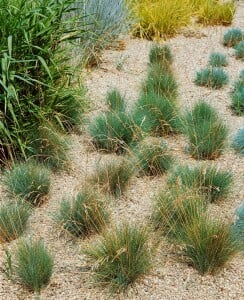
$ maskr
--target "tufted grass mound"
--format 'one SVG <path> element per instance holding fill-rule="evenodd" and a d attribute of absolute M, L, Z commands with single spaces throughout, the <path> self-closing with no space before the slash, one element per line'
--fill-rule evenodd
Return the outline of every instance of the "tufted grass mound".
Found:
<path fill-rule="evenodd" d="M 206 215 L 203 215 L 184 224 L 181 231 L 178 232 L 177 237 L 177 241 L 182 247 L 183 260 L 189 265 L 198 270 L 200 274 L 215 274 L 219 269 L 224 267 L 226 263 L 230 261 L 233 256 L 237 254 L 239 250 L 239 246 L 235 238 L 232 233 L 230 225 L 218 220 L 213 219 Z"/>
<path fill-rule="evenodd" d="M 5 203 L 1 204 L 0 209 L 0 242 L 9 242 L 19 237 L 25 231 L 27 224 L 27 222 L 31 213 L 31 207 L 25 202 L 20 202 L 22 201 L 14 202 L 10 201 Z"/>
<path fill-rule="evenodd" d="M 208 63 L 209 63 L 210 66 L 214 67 L 218 67 L 227 66 L 228 64 L 227 58 L 226 55 L 218 52 L 214 52 L 210 54 Z"/>
<path fill-rule="evenodd" d="M 45 196 L 49 193 L 50 187 L 50 174 L 48 170 L 43 166 L 33 161 L 28 161 L 26 162 L 17 164 L 10 170 L 6 172 L 4 179 L 4 185 L 6 190 L 9 194 L 24 200 L 35 206 L 39 206 L 42 202 Z"/>
<path fill-rule="evenodd" d="M 187 165 L 183 166 L 179 166 L 172 171 L 168 179 L 168 185 L 173 186 L 176 184 L 183 187 L 196 190 L 205 197 L 207 201 L 212 202 L 220 201 L 221 199 L 225 199 L 229 194 L 233 181 L 232 174 L 228 171 L 220 171 L 217 167 L 213 166 L 203 165 L 192 167 Z"/>
<path fill-rule="evenodd" d="M 151 176 L 161 175 L 167 171 L 173 163 L 173 159 L 167 148 L 167 145 L 164 140 L 155 138 L 148 138 L 140 143 L 134 150 L 134 154 L 140 170 L 140 173 Z"/>
<path fill-rule="evenodd" d="M 235 114 L 240 116 L 243 115 L 244 111 L 244 70 L 242 70 L 238 79 L 238 80 L 235 81 L 232 92 L 231 93 L 231 107 Z"/>
<path fill-rule="evenodd" d="M 227 74 L 222 68 L 218 67 L 207 67 L 209 68 L 201 69 L 203 70 L 197 72 L 196 77 L 194 81 L 196 85 L 200 86 L 204 86 L 209 87 L 215 89 L 219 89 L 223 86 L 228 83 L 229 79 Z"/>
<path fill-rule="evenodd" d="M 90 183 L 96 186 L 101 192 L 110 194 L 117 197 L 124 193 L 130 181 L 130 180 L 134 173 L 134 168 L 130 161 L 124 158 L 117 157 L 100 163 L 95 168 L 94 172 L 89 179 Z"/>
<path fill-rule="evenodd" d="M 94 264 L 94 271 L 95 279 L 101 283 L 110 285 L 112 291 L 121 291 L 125 290 L 139 278 L 148 272 L 152 264 L 153 246 L 150 242 L 150 238 L 151 234 L 149 228 L 125 223 L 117 227 L 112 227 L 112 229 L 105 231 L 98 242 L 87 247 L 84 252 L 91 260 Z"/>
<path fill-rule="evenodd" d="M 92 191 L 85 190 L 78 193 L 77 196 L 71 199 L 63 199 L 60 205 L 59 212 L 55 213 L 54 219 L 59 226 L 60 226 L 62 230 L 76 237 L 84 237 L 88 236 L 93 233 L 97 233 L 102 230 L 109 220 L 109 216 L 104 202 L 99 194 Z"/>
<path fill-rule="evenodd" d="M 244 155 L 244 128 L 240 129 L 239 130 L 236 134 L 233 140 L 232 145 L 232 146 L 236 152 L 242 154 L 240 155 Z"/>
<path fill-rule="evenodd" d="M 149 92 L 141 95 L 135 106 L 133 114 L 133 118 L 134 122 L 143 132 L 148 133 L 155 136 L 165 136 L 177 133 L 180 131 L 181 125 L 178 110 L 177 104 L 169 98 L 160 96 L 153 92 Z"/>
<path fill-rule="evenodd" d="M 185 116 L 183 123 L 184 123 L 184 132 L 189 140 L 189 144 L 188 151 L 194 158 L 199 159 L 208 159 L 213 160 L 219 157 L 223 151 L 225 147 L 228 134 L 228 130 L 226 126 L 218 115 L 216 111 L 208 104 L 204 101 L 199 101 L 201 102 L 196 103 L 192 110 L 188 112 Z"/>
<path fill-rule="evenodd" d="M 159 229 L 162 233 L 172 239 L 176 238 L 183 225 L 187 222 L 190 222 L 197 218 L 206 211 L 206 204 L 205 200 L 196 190 L 178 186 L 176 182 L 175 185 L 165 190 L 160 191 L 155 197 L 153 201 L 153 212 L 151 218 L 155 229 Z"/>
<path fill-rule="evenodd" d="M 223 45 L 225 46 L 232 47 L 236 45 L 241 41 L 244 39 L 244 34 L 242 30 L 238 28 L 232 28 L 225 32 L 224 36 L 223 37 Z"/>
<path fill-rule="evenodd" d="M 129 145 L 133 142 L 136 137 L 136 129 L 132 121 L 131 117 L 124 112 L 110 111 L 103 114 L 98 115 L 96 118 L 91 121 L 88 127 L 88 131 L 92 139 L 92 141 L 96 148 L 103 151 L 110 152 L 120 153 L 124 152 Z"/>

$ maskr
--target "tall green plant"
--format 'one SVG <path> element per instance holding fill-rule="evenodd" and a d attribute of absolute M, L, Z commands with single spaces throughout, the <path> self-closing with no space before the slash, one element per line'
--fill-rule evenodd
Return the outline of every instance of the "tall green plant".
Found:
<path fill-rule="evenodd" d="M 82 90 L 79 91 L 79 98 L 70 87 L 71 71 L 67 63 L 68 58 L 63 42 L 77 37 L 77 24 L 72 20 L 73 29 L 64 17 L 70 10 L 71 0 L 58 1 L 38 0 L 30 1 L 0 0 L 0 7 L 0 109 L 1 113 L 0 118 L 0 160 L 21 156 L 26 158 L 29 150 L 33 132 L 37 130 L 40 123 L 44 123 L 48 120 L 54 122 L 63 129 L 72 127 L 78 120 L 78 116 L 83 110 L 84 103 Z"/>

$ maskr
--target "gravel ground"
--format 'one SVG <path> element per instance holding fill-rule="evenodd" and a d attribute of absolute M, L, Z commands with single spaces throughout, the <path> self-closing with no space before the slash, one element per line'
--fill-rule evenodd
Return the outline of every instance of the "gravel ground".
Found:
<path fill-rule="evenodd" d="M 42 291 L 41 299 L 68 299 L 72 300 L 85 299 L 107 299 L 111 297 L 107 288 L 102 288 L 94 284 L 92 278 L 91 267 L 81 253 L 82 247 L 94 239 L 73 241 L 69 237 L 61 235 L 51 218 L 52 213 L 57 210 L 63 197 L 68 197 L 77 193 L 86 183 L 86 178 L 92 171 L 98 160 L 109 156 L 95 151 L 91 148 L 88 136 L 84 133 L 80 135 L 72 135 L 70 140 L 71 146 L 70 154 L 71 164 L 68 172 L 62 172 L 52 175 L 52 187 L 48 201 L 41 207 L 36 209 L 30 218 L 28 229 L 25 235 L 44 239 L 54 256 L 55 262 L 55 269 L 49 285 Z M 189 109 L 197 101 L 203 98 L 216 108 L 230 129 L 230 140 L 239 128 L 243 126 L 243 118 L 233 115 L 230 109 L 230 93 L 232 84 L 236 79 L 243 68 L 243 62 L 235 60 L 232 49 L 222 47 L 221 39 L 226 28 L 219 26 L 194 29 L 186 29 L 178 36 L 168 41 L 174 56 L 173 66 L 175 75 L 179 84 L 179 99 L 182 110 Z M 243 283 L 244 277 L 243 256 L 237 256 L 223 269 L 215 276 L 200 276 L 197 271 L 176 260 L 172 247 L 166 241 L 162 241 L 154 263 L 153 269 L 143 278 L 127 291 L 126 295 L 112 295 L 116 299 L 154 299 L 181 300 L 185 299 L 236 300 L 244 299 Z M 125 50 L 106 50 L 103 56 L 103 62 L 100 67 L 86 74 L 86 83 L 88 90 L 88 94 L 95 108 L 88 116 L 105 109 L 105 97 L 108 90 L 113 87 L 117 87 L 125 96 L 128 101 L 128 108 L 132 107 L 137 98 L 142 81 L 145 77 L 148 63 L 148 55 L 151 43 L 144 40 L 132 39 L 128 37 L 125 41 Z M 115 223 L 125 219 L 133 222 L 143 222 L 151 213 L 151 199 L 158 189 L 165 185 L 166 175 L 154 178 L 133 178 L 127 193 L 122 197 L 111 204 L 111 213 Z M 244 201 L 243 185 L 244 167 L 243 160 L 234 153 L 229 147 L 215 163 L 224 169 L 232 170 L 234 178 L 234 184 L 232 192 L 227 200 L 210 206 L 211 213 L 226 220 L 231 220 L 236 207 Z M 226 68 L 230 78 L 230 84 L 220 90 L 213 90 L 195 86 L 193 81 L 196 71 L 206 66 L 209 54 L 213 51 L 219 51 L 228 55 L 229 64 Z M 3 273 L 0 269 L 0 299 L 10 300 L 21 299 L 35 299 L 34 295 L 20 285 L 7 280 Z M 166 138 L 170 150 L 179 163 L 197 164 L 184 150 L 187 142 L 183 136 Z M 244 28 L 244 2 L 240 0 L 232 27 Z M 0 268 L 3 264 L 5 245 L 0 245 Z M 7 245 L 11 250 L 15 245 L 15 241 Z M 5 195 L 0 185 L 0 195 Z"/>

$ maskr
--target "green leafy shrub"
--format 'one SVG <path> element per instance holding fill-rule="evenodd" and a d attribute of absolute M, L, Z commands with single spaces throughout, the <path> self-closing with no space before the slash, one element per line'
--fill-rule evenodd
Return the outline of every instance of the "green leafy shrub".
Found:
<path fill-rule="evenodd" d="M 169 169 L 171 165 L 173 160 L 167 149 L 167 144 L 164 142 L 166 141 L 150 138 L 145 140 L 138 145 L 134 150 L 134 154 L 138 163 L 140 169 L 142 173 L 146 175 L 150 175 L 154 176 L 162 174 Z"/>
<path fill-rule="evenodd" d="M 9 171 L 5 174 L 4 183 L 7 192 L 12 195 L 16 196 L 36 206 L 40 205 L 43 200 L 43 197 L 47 195 L 50 189 L 50 182 L 49 171 L 42 166 L 32 161 L 28 161 L 28 162 L 17 164 Z"/>
<path fill-rule="evenodd" d="M 234 84 L 233 90 L 231 94 L 231 99 L 232 103 L 231 106 L 234 112 L 238 115 L 243 115 L 244 111 L 244 70 L 241 71 L 239 78 Z"/>
<path fill-rule="evenodd" d="M 233 28 L 231 29 L 230 29 L 226 32 L 225 33 L 223 39 L 223 43 L 225 46 L 232 47 L 236 45 L 241 41 L 243 40 L 244 36 L 244 35 L 241 29 L 237 28 Z"/>
<path fill-rule="evenodd" d="M 152 261 L 153 248 L 150 244 L 150 233 L 148 229 L 149 228 L 132 225 L 124 224 L 119 227 L 117 227 L 103 233 L 101 239 L 95 244 L 89 246 L 84 252 L 94 262 L 95 268 L 95 278 L 103 284 L 109 284 L 113 291 L 124 290 L 136 280 L 143 275 L 150 269 Z"/>
<path fill-rule="evenodd" d="M 128 32 L 129 26 L 129 13 L 126 5 L 125 0 L 85 0 L 84 2 L 76 1 L 73 5 L 79 15 L 80 22 L 85 32 L 81 36 L 78 50 L 81 50 L 82 60 L 85 66 L 89 66 L 96 65 L 100 60 L 101 52 L 109 46 L 114 45 L 120 34 Z M 78 11 L 77 8 L 81 8 Z"/>
<path fill-rule="evenodd" d="M 107 112 L 103 114 L 98 115 L 95 119 L 92 120 L 88 127 L 88 131 L 92 139 L 92 141 L 96 148 L 104 151 L 120 153 L 125 151 L 126 148 L 134 141 L 135 135 L 135 128 L 130 116 L 123 112 L 117 112 L 111 111 L 113 112 Z"/>
<path fill-rule="evenodd" d="M 166 235 L 171 238 L 175 238 L 178 234 L 184 224 L 192 221 L 198 217 L 205 212 L 206 208 L 206 204 L 204 198 L 198 194 L 195 190 L 179 187 L 175 185 L 169 189 L 160 192 L 155 196 L 152 216 L 152 220 L 155 228 L 160 230 Z"/>
<path fill-rule="evenodd" d="M 220 156 L 225 146 L 226 141 L 228 134 L 228 130 L 214 109 L 208 104 L 204 101 L 199 101 L 201 102 L 195 104 L 193 110 L 187 113 L 184 119 L 184 131 L 190 143 L 189 148 L 189 152 L 194 158 L 199 159 L 214 159 Z"/>
<path fill-rule="evenodd" d="M 225 198 L 229 194 L 231 186 L 233 181 L 232 174 L 227 171 L 220 171 L 217 167 L 213 166 L 208 166 L 202 165 L 193 167 L 187 166 L 178 166 L 170 175 L 168 179 L 168 183 L 171 187 L 178 183 L 178 185 L 184 187 L 197 190 L 200 194 L 204 195 L 206 199 L 210 202 L 215 202 Z"/>
<path fill-rule="evenodd" d="M 235 57 L 238 59 L 242 59 L 243 62 L 244 58 L 244 41 L 239 42 L 234 48 L 235 48 Z"/>
<path fill-rule="evenodd" d="M 233 224 L 231 225 L 231 229 L 233 234 L 240 243 L 240 248 L 243 252 L 244 250 L 244 204 L 242 204 L 236 209 L 235 214 L 235 220 Z"/>
<path fill-rule="evenodd" d="M 209 59 L 209 65 L 213 67 L 217 67 L 226 66 L 228 65 L 228 63 L 226 55 L 218 52 L 214 52 L 210 54 Z"/>
<path fill-rule="evenodd" d="M 15 255 L 15 259 L 16 261 L 13 267 L 13 272 L 18 280 L 24 285 L 35 292 L 39 293 L 42 287 L 46 286 L 49 282 L 53 271 L 53 259 L 51 255 L 44 244 L 41 240 L 37 241 L 33 241 L 31 240 L 23 240 L 18 243 Z"/>
<path fill-rule="evenodd" d="M 163 136 L 173 134 L 178 132 L 180 127 L 180 121 L 177 104 L 169 98 L 160 96 L 153 92 L 142 94 L 136 104 L 133 114 L 133 119 L 135 124 L 144 132 L 153 134 L 157 136 Z"/>
<path fill-rule="evenodd" d="M 187 223 L 182 226 L 182 230 L 177 233 L 177 241 L 183 246 L 183 255 L 184 259 L 187 263 L 195 268 L 202 274 L 208 273 L 212 274 L 216 272 L 228 262 L 238 251 L 238 245 L 232 233 L 229 225 L 217 220 L 212 220 L 208 215 L 203 215 Z"/>
<path fill-rule="evenodd" d="M 154 64 L 150 66 L 148 73 L 147 78 L 143 84 L 143 89 L 144 93 L 149 94 L 154 93 L 158 95 L 158 96 L 172 98 L 170 99 L 175 99 L 177 95 L 177 83 L 173 75 L 168 69 L 169 68 L 164 68 L 159 64 Z"/>
<path fill-rule="evenodd" d="M 197 72 L 196 77 L 194 81 L 196 85 L 210 87 L 214 89 L 218 89 L 222 87 L 223 85 L 227 84 L 229 80 L 228 77 L 228 76 L 223 69 L 218 67 L 214 67 L 210 68 L 209 67 Z"/>
<path fill-rule="evenodd" d="M 54 218 L 57 224 L 65 231 L 69 233 L 74 236 L 79 237 L 79 236 L 84 237 L 94 233 L 100 232 L 104 226 L 105 226 L 109 219 L 108 213 L 107 213 L 104 201 L 101 200 L 99 195 L 93 192 L 88 191 L 83 191 L 77 194 L 77 196 L 71 200 L 63 200 L 60 205 L 59 213 L 55 214 Z"/>
<path fill-rule="evenodd" d="M 90 181 L 91 183 L 97 185 L 101 190 L 103 192 L 111 194 L 115 196 L 120 196 L 125 190 L 131 178 L 134 173 L 134 169 L 131 163 L 125 159 L 117 157 L 119 158 L 109 160 L 104 162 L 97 165 L 94 174 L 91 176 Z"/>
<path fill-rule="evenodd" d="M 12 201 L 4 203 L 0 207 L 0 241 L 3 242 L 8 242 L 17 238 L 23 233 L 26 227 L 27 222 L 31 212 L 30 206 L 23 202 L 10 202 Z"/>
<path fill-rule="evenodd" d="M 113 89 L 107 93 L 107 104 L 110 110 L 111 111 L 120 112 L 124 112 L 125 110 L 125 100 L 124 98 L 117 89 Z"/>
<path fill-rule="evenodd" d="M 150 64 L 160 64 L 164 66 L 171 65 L 173 61 L 173 58 L 170 47 L 167 45 L 165 45 L 153 44 L 150 49 L 149 58 Z"/>
<path fill-rule="evenodd" d="M 235 136 L 233 141 L 232 146 L 235 150 L 235 151 L 240 153 L 240 154 L 244 155 L 244 128 L 243 128 L 239 130 Z"/>
<path fill-rule="evenodd" d="M 0 93 L 1 97 L 0 110 L 5 113 L 1 117 L 1 123 L 0 142 L 1 146 L 0 155 L 0 161 L 4 162 L 8 159 L 22 158 L 27 159 L 29 149 L 33 136 L 38 129 L 40 125 L 52 122 L 61 130 L 71 129 L 79 120 L 85 106 L 84 91 L 83 87 L 74 89 L 72 73 L 68 61 L 68 41 L 76 38 L 80 28 L 78 23 L 73 19 L 65 20 L 65 15 L 69 12 L 71 0 L 58 1 L 38 0 L 29 1 L 3 0 L 1 4 L 0 21 L 1 25 L 0 32 Z"/>

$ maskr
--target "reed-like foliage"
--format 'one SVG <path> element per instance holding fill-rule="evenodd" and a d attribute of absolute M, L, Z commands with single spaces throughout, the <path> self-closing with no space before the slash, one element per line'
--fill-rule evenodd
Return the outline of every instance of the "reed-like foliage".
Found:
<path fill-rule="evenodd" d="M 84 90 L 79 88 L 78 92 L 71 87 L 72 73 L 68 65 L 68 52 L 66 47 L 69 39 L 77 38 L 77 23 L 73 20 L 65 21 L 65 15 L 70 11 L 71 0 L 58 1 L 38 0 L 29 1 L 1 0 L 0 5 L 0 107 L 1 114 L 0 123 L 0 162 L 20 156 L 26 158 L 30 150 L 33 136 L 41 124 L 51 121 L 62 130 L 72 127 L 78 122 L 85 106 L 85 102 L 83 98 Z M 73 29 L 69 26 L 73 23 Z"/>

